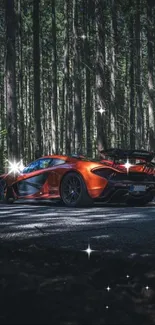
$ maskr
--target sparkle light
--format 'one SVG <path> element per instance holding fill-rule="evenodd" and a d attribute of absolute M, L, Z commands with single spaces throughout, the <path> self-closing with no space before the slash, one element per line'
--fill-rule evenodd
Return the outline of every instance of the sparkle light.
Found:
<path fill-rule="evenodd" d="M 102 115 L 105 111 L 105 109 L 101 108 L 98 110 L 96 111 L 98 112 Z"/>
<path fill-rule="evenodd" d="M 91 253 L 95 251 L 96 250 L 93 250 L 91 249 L 89 244 L 88 243 L 88 248 L 86 250 L 82 250 L 88 254 L 88 258 L 90 258 Z"/>
<path fill-rule="evenodd" d="M 126 274 L 126 278 L 129 278 L 131 276 L 127 275 Z"/>
<path fill-rule="evenodd" d="M 106 289 L 108 292 L 112 289 L 108 286 Z"/>
<path fill-rule="evenodd" d="M 8 160 L 7 161 L 9 165 L 8 167 L 9 171 L 8 174 L 14 173 L 12 174 L 16 175 L 14 174 L 20 174 L 21 172 L 24 168 L 24 166 L 22 160 L 21 160 L 18 162 L 15 161 L 15 160 L 12 162 Z"/>
<path fill-rule="evenodd" d="M 128 173 L 131 166 L 132 166 L 134 165 L 130 164 L 128 158 L 127 161 L 123 166 L 127 169 L 127 173 Z"/>
<path fill-rule="evenodd" d="M 149 290 L 149 286 L 146 286 L 145 289 L 148 290 Z"/>
<path fill-rule="evenodd" d="M 106 309 L 109 309 L 109 306 L 107 304 Z"/>
<path fill-rule="evenodd" d="M 81 35 L 81 37 L 83 40 L 86 39 L 86 35 L 82 34 L 84 35 Z"/>

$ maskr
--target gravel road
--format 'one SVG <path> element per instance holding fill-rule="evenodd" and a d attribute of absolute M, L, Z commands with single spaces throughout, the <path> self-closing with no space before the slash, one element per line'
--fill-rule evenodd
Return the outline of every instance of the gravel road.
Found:
<path fill-rule="evenodd" d="M 78 208 L 73 210 L 69 208 L 64 207 L 57 203 L 45 202 L 18 202 L 11 205 L 0 205 L 0 239 L 4 241 L 7 240 L 15 240 L 19 242 L 21 240 L 28 240 L 34 243 L 38 242 L 45 245 L 49 245 L 53 247 L 65 248 L 75 250 L 84 250 L 90 245 L 91 249 L 108 253 L 127 253 L 131 256 L 137 254 L 155 254 L 155 206 L 153 203 L 146 207 L 104 206 L 99 204 L 92 208 Z"/>

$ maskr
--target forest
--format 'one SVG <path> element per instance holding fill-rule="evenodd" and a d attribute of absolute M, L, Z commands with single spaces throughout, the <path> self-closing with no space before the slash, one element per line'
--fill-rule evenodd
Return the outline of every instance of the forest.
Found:
<path fill-rule="evenodd" d="M 155 0 L 150 0 L 0 0 L 0 143 L 0 166 L 4 165 L 6 159 L 23 159 L 24 163 L 29 162 L 35 158 L 36 152 L 40 155 L 81 153 L 93 157 L 98 154 L 98 149 L 111 147 L 145 149 L 155 151 L 155 92 L 154 88 L 155 60 Z"/>

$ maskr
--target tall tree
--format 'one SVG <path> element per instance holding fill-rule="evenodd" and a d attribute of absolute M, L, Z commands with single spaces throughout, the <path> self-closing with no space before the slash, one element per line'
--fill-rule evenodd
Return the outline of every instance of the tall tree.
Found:
<path fill-rule="evenodd" d="M 4 153 L 6 149 L 6 130 L 5 105 L 4 100 L 5 102 L 4 93 L 4 56 L 5 50 L 4 52 L 5 46 L 5 40 L 4 36 L 5 26 L 4 3 L 4 1 L 2 1 L 2 4 L 0 12 L 0 40 L 1 44 L 0 51 L 0 163 L 1 169 L 0 167 L 1 172 L 2 172 L 4 164 L 4 158 L 6 158 L 4 154 Z"/>
<path fill-rule="evenodd" d="M 135 78 L 134 71 L 134 53 L 135 49 L 134 44 L 134 25 L 133 6 L 133 0 L 130 3 L 131 6 L 130 11 L 130 16 L 129 29 L 130 47 L 130 65 L 129 72 L 130 96 L 130 144 L 131 148 L 135 149 L 135 89 L 134 82 Z"/>
<path fill-rule="evenodd" d="M 55 4 L 55 0 L 52 0 L 52 38 L 53 50 L 52 69 L 53 74 L 52 83 L 52 114 L 53 112 L 52 117 L 53 117 L 52 122 L 52 143 L 54 147 L 52 151 L 53 152 L 58 152 L 58 120 L 57 101 L 57 46 L 56 27 L 56 23 Z"/>
<path fill-rule="evenodd" d="M 19 140 L 20 138 L 19 145 L 19 152 L 20 158 L 23 158 L 24 154 L 24 121 L 23 102 L 23 59 L 22 40 L 22 35 L 23 37 L 22 30 L 22 13 L 21 0 L 18 0 L 18 18 L 19 16 L 18 25 L 18 103 L 17 107 L 19 110 Z"/>
<path fill-rule="evenodd" d="M 101 116 L 99 112 L 98 113 L 97 121 L 98 133 L 98 146 L 100 146 L 106 148 L 107 146 L 107 141 L 105 131 L 105 122 L 103 118 L 103 114 L 102 114 L 105 110 L 106 109 L 105 102 L 105 65 L 106 61 L 105 38 L 105 16 L 106 18 L 105 11 L 105 2 L 101 2 L 100 0 L 96 0 L 96 8 L 95 12 L 96 24 L 96 36 L 97 40 L 96 45 L 97 46 L 96 51 L 96 102 L 96 106 L 97 110 L 101 110 Z"/>
<path fill-rule="evenodd" d="M 14 4 L 14 0 L 5 0 L 5 9 L 6 31 L 6 46 L 5 69 L 5 91 L 6 97 L 7 119 L 7 126 L 8 134 L 7 138 L 8 146 L 8 159 L 17 158 L 18 154 L 17 139 L 17 118 L 16 95 L 16 53 L 15 49 L 16 27 L 16 18 Z"/>
<path fill-rule="evenodd" d="M 87 155 L 90 156 L 92 155 L 92 151 L 91 134 L 91 122 L 92 116 L 91 97 L 91 92 L 90 73 L 91 69 L 90 54 L 90 31 L 91 11 L 91 1 L 89 1 L 85 0 L 84 2 L 83 0 L 83 12 L 84 20 L 83 18 L 84 30 L 84 55 L 85 75 L 85 99 L 86 103 L 85 107 L 86 121 L 86 141 Z"/>
<path fill-rule="evenodd" d="M 69 11 L 69 4 L 67 0 L 65 0 L 64 3 L 64 15 L 65 19 L 64 24 L 64 49 L 63 68 L 63 96 L 62 115 L 61 123 L 62 127 L 61 144 L 61 148 L 62 152 L 67 151 L 69 152 L 70 146 L 69 142 L 67 140 L 67 121 L 69 106 L 68 108 L 69 102 L 68 100 L 69 96 L 69 50 L 68 46 L 69 28 L 69 21 L 68 17 Z"/>
<path fill-rule="evenodd" d="M 117 113 L 116 112 L 117 108 L 116 103 L 116 97 L 115 99 L 116 93 L 115 83 L 116 75 L 116 53 L 115 53 L 117 45 L 116 43 L 117 39 L 117 20 L 116 16 L 117 14 L 117 10 L 115 0 L 111 0 L 111 13 L 110 36 L 111 40 L 110 45 L 110 108 L 111 114 L 110 118 L 111 130 L 111 145 L 115 147 L 117 129 L 116 124 Z"/>
<path fill-rule="evenodd" d="M 143 118 L 144 120 L 143 116 L 142 97 L 142 92 L 141 73 L 141 19 L 140 21 L 141 0 L 136 0 L 135 20 L 135 36 L 136 42 L 135 47 L 136 45 L 136 63 L 135 61 L 136 67 L 135 76 L 136 96 L 136 124 L 137 136 L 136 143 L 139 148 L 142 140 L 144 141 L 144 137 Z"/>
<path fill-rule="evenodd" d="M 82 123 L 81 96 L 80 77 L 80 61 L 78 45 L 78 4 L 77 0 L 73 0 L 73 57 L 74 63 L 73 61 L 74 67 L 74 93 L 75 121 L 75 126 L 76 132 L 75 134 L 77 141 L 75 141 L 75 149 L 77 150 L 82 147 L 82 143 L 83 133 Z"/>
<path fill-rule="evenodd" d="M 149 145 L 151 150 L 155 150 L 154 138 L 155 124 L 154 126 L 155 121 L 154 114 L 154 103 L 155 105 L 154 96 L 154 85 L 153 66 L 154 62 L 153 61 L 153 13 L 154 1 L 152 0 L 148 0 L 147 3 L 147 42 L 148 56 L 148 106 L 149 126 Z"/>
<path fill-rule="evenodd" d="M 6 147 L 5 132 L 5 125 L 7 125 L 8 137 L 8 150 L 10 156 L 17 155 L 17 138 L 20 157 L 24 156 L 29 161 L 34 158 L 34 152 L 39 150 L 39 155 L 54 152 L 69 153 L 78 150 L 95 157 L 97 136 L 101 147 L 114 146 L 132 147 L 155 148 L 155 113 L 154 76 L 155 48 L 154 44 L 155 30 L 155 9 L 154 0 L 111 0 L 107 1 L 99 0 L 54 0 L 10 1 L 1 0 L 0 13 L 0 142 L 4 152 Z M 5 88 L 4 85 L 4 55 L 5 57 Z M 16 33 L 16 16 L 18 24 Z M 5 30 L 7 35 L 5 40 Z"/>
<path fill-rule="evenodd" d="M 41 156 L 42 154 L 42 145 L 41 126 L 41 118 L 40 97 L 40 54 L 39 33 L 40 29 L 39 16 L 39 10 L 40 0 L 33 0 L 33 55 L 34 75 L 34 114 L 35 134 L 35 151 L 37 152 L 39 151 Z"/>

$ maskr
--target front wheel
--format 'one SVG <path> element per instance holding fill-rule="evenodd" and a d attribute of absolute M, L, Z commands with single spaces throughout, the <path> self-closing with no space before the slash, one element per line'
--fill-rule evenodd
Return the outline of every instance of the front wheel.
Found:
<path fill-rule="evenodd" d="M 64 176 L 64 177 L 61 184 L 61 190 L 60 188 L 61 198 L 63 202 L 64 202 L 66 206 L 73 207 L 87 206 L 91 206 L 93 203 L 93 201 L 90 197 L 87 191 L 86 186 L 82 178 L 78 173 L 74 172 L 71 172 Z"/>
<path fill-rule="evenodd" d="M 8 204 L 12 204 L 14 201 L 15 200 L 14 197 L 13 191 L 11 187 L 8 187 L 6 193 L 4 200 L 4 203 Z"/>

